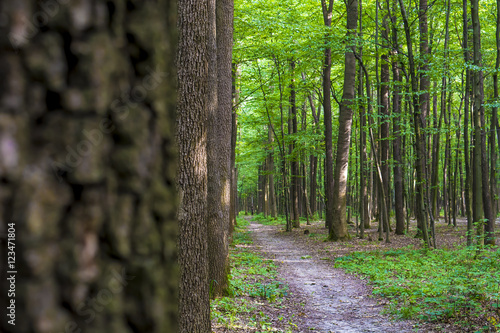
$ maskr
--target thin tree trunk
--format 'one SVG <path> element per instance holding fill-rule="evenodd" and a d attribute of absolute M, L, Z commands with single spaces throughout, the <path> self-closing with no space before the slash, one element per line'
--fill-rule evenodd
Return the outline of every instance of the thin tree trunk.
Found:
<path fill-rule="evenodd" d="M 472 177 L 471 172 L 470 161 L 469 138 L 469 114 L 470 106 L 469 108 L 470 100 L 470 70 L 466 69 L 465 91 L 464 102 L 464 151 L 465 173 L 466 173 L 464 191 L 465 189 L 465 207 L 467 218 L 467 244 L 468 246 L 472 245 L 473 218 L 472 214 L 471 191 Z M 469 47 L 468 38 L 468 25 L 467 4 L 467 0 L 463 0 L 463 18 L 462 22 L 463 28 L 463 40 L 464 60 L 467 64 L 470 59 L 468 47 Z"/>
<path fill-rule="evenodd" d="M 396 222 L 396 235 L 403 235 L 405 231 L 404 204 L 404 193 L 402 168 L 403 162 L 401 151 L 401 143 L 400 122 L 402 121 L 401 116 L 401 105 L 400 86 L 402 82 L 400 77 L 399 60 L 397 59 L 398 49 L 398 33 L 396 25 L 393 23 L 392 34 L 392 43 L 393 47 L 392 54 L 392 64 L 393 80 L 395 83 L 393 94 L 393 112 L 394 116 L 393 123 L 393 136 L 394 134 L 393 149 L 394 165 L 393 169 L 394 185 L 395 212 Z M 396 7 L 395 1 L 393 8 Z M 393 16 L 395 11 L 395 9 L 393 9 Z M 392 19 L 395 20 L 395 15 Z"/>
<path fill-rule="evenodd" d="M 473 74 L 473 95 L 474 99 L 473 108 L 474 132 L 474 152 L 473 163 L 474 167 L 473 174 L 473 214 L 474 222 L 477 223 L 476 228 L 476 234 L 480 236 L 484 235 L 484 229 L 485 225 L 482 221 L 483 216 L 483 204 L 488 204 L 482 201 L 483 188 L 482 179 L 482 159 L 481 155 L 482 151 L 481 115 L 483 107 L 483 75 L 482 70 L 476 69 Z M 473 62 L 475 67 L 479 69 L 481 65 L 480 40 L 480 29 L 478 0 L 471 0 L 471 11 L 473 30 Z M 484 241 L 480 238 L 481 243 Z"/>
<path fill-rule="evenodd" d="M 270 213 L 271 217 L 277 217 L 277 211 L 276 198 L 275 189 L 274 174 L 275 170 L 274 163 L 274 151 L 273 144 L 274 140 L 271 127 L 272 126 L 268 125 L 268 142 L 270 146 L 268 154 L 268 168 L 269 176 L 268 174 L 269 189 Z"/>
<path fill-rule="evenodd" d="M 381 187 L 379 187 L 380 198 L 380 202 L 386 201 L 385 207 L 386 211 L 379 215 L 382 217 L 389 219 L 389 205 L 386 203 L 390 202 L 389 197 L 389 186 L 390 182 L 389 175 L 389 134 L 390 116 L 389 105 L 389 82 L 390 78 L 388 52 L 388 48 L 384 47 L 383 53 L 381 57 L 380 74 L 380 106 L 379 110 L 380 118 L 380 167 L 382 175 L 382 180 Z M 388 16 L 384 14 L 381 32 L 382 42 L 385 46 L 389 44 L 388 21 Z M 385 225 L 389 225 L 389 221 L 382 220 L 381 224 L 385 229 Z M 382 193 L 388 197 L 382 198 Z M 380 208 L 385 205 L 381 205 Z"/>
<path fill-rule="evenodd" d="M 233 96 L 232 119 L 231 146 L 231 178 L 230 221 L 230 233 L 232 234 L 236 225 L 236 217 L 238 214 L 238 201 L 237 180 L 236 157 L 237 128 L 237 106 L 239 102 L 239 92 L 236 85 L 237 73 L 238 73 L 237 64 L 233 63 L 232 66 L 232 92 Z"/>
<path fill-rule="evenodd" d="M 423 136 L 422 129 L 425 123 L 425 116 L 427 112 L 428 92 L 420 94 L 420 101 L 416 93 L 419 90 L 413 52 L 410 28 L 405 8 L 402 0 L 399 0 L 400 8 L 404 23 L 406 37 L 408 48 L 408 55 L 413 95 L 413 122 L 415 133 L 415 141 L 414 143 L 416 154 L 415 168 L 416 172 L 416 207 L 417 227 L 420 231 L 427 246 L 429 245 L 429 241 L 427 229 L 427 215 L 424 202 L 424 198 L 426 194 L 425 187 L 425 159 L 426 153 L 425 144 L 425 140 Z M 420 13 L 419 18 L 421 37 L 421 53 L 424 57 L 427 53 L 427 45 L 426 41 L 427 35 L 427 15 L 426 17 L 427 4 L 426 0 L 420 0 Z M 428 79 L 422 74 L 420 90 L 428 91 Z M 421 69 L 425 71 L 426 67 L 424 65 Z"/>
<path fill-rule="evenodd" d="M 299 165 L 297 153 L 295 150 L 294 140 L 291 140 L 290 149 L 290 156 L 291 160 L 290 164 L 291 174 L 291 193 L 292 217 L 292 221 L 293 227 L 297 228 L 300 227 L 299 210 L 299 194 L 300 196 L 299 187 Z M 297 133 L 298 130 L 297 125 L 297 111 L 296 100 L 295 81 L 293 77 L 294 75 L 295 63 L 292 59 L 290 62 L 291 75 L 292 77 L 290 87 L 290 105 L 291 117 L 290 121 L 291 125 L 289 128 L 289 133 L 293 135 Z"/>
<path fill-rule="evenodd" d="M 332 130 L 332 113 L 330 96 L 331 84 L 330 80 L 331 70 L 331 47 L 325 46 L 324 56 L 323 79 L 323 101 L 324 115 L 325 137 L 325 206 L 326 210 L 325 227 L 331 228 L 333 224 L 334 214 L 334 207 L 333 209 L 334 197 L 333 170 L 333 153 Z M 321 0 L 324 23 L 326 27 L 331 27 L 333 4 L 333 0 L 329 0 L 328 7 L 325 0 Z M 325 35 L 325 44 L 326 46 L 329 34 Z"/>

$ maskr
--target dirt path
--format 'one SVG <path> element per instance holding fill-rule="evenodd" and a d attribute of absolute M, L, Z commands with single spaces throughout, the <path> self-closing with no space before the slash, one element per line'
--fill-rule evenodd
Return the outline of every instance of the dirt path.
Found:
<path fill-rule="evenodd" d="M 249 227 L 255 244 L 263 252 L 267 258 L 275 260 L 279 267 L 279 275 L 288 283 L 294 299 L 305 304 L 302 315 L 303 319 L 299 327 L 300 332 L 325 332 L 348 333 L 375 332 L 415 332 L 412 323 L 407 321 L 391 321 L 389 317 L 379 314 L 384 308 L 372 298 L 368 298 L 372 291 L 360 279 L 341 270 L 333 267 L 332 262 L 321 260 L 303 243 L 297 242 L 292 237 L 288 237 L 275 226 L 265 226 L 252 221 Z"/>

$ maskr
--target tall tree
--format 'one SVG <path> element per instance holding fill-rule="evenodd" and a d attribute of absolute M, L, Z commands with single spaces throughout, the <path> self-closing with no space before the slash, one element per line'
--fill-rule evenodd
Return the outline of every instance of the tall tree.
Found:
<path fill-rule="evenodd" d="M 400 90 L 401 80 L 399 58 L 398 59 L 399 49 L 398 33 L 395 14 L 397 3 L 393 1 L 392 31 L 392 69 L 394 85 L 393 94 L 393 111 L 394 115 L 393 126 L 393 135 L 394 133 L 393 148 L 394 164 L 393 168 L 394 186 L 395 215 L 396 219 L 396 229 L 395 233 L 398 235 L 403 235 L 405 230 L 404 209 L 404 195 L 403 172 L 402 168 L 403 164 L 403 157 L 401 152 L 402 144 L 402 139 L 400 123 L 402 121 L 401 116 L 401 101 Z"/>
<path fill-rule="evenodd" d="M 330 96 L 331 84 L 331 49 L 329 45 L 329 39 L 331 35 L 328 31 L 325 37 L 325 46 L 322 78 L 323 84 L 323 103 L 324 115 L 325 137 L 325 192 L 325 208 L 326 212 L 325 221 L 325 227 L 331 228 L 333 224 L 334 214 L 333 204 L 334 196 L 333 169 L 333 144 L 332 140 L 333 136 L 332 131 L 332 112 Z M 325 27 L 331 27 L 333 6 L 333 0 L 329 0 L 328 7 L 325 0 L 321 1 Z"/>
<path fill-rule="evenodd" d="M 422 93 L 420 99 L 418 96 L 419 88 L 415 63 L 415 58 L 413 52 L 413 45 L 411 37 L 411 30 L 407 14 L 402 0 L 399 0 L 401 15 L 403 20 L 408 50 L 408 58 L 411 83 L 413 111 L 413 123 L 415 134 L 414 143 L 416 159 L 415 163 L 416 175 L 416 197 L 415 214 L 417 218 L 417 226 L 424 239 L 426 245 L 429 245 L 427 226 L 427 214 L 424 202 L 425 194 L 425 160 L 426 152 L 425 141 L 423 137 L 422 129 L 425 125 L 425 117 L 427 104 L 429 95 Z M 421 29 L 427 36 L 427 29 L 426 16 L 427 4 L 426 0 L 420 0 L 420 4 L 419 21 L 426 21 L 421 23 Z M 426 53 L 427 47 L 427 42 L 421 41 L 421 52 Z M 429 87 L 425 84 L 421 84 L 420 89 Z M 427 99 L 424 97 L 422 95 L 426 95 Z"/>
<path fill-rule="evenodd" d="M 491 193 L 493 216 L 496 217 L 498 212 L 498 200 L 494 198 L 498 196 L 497 189 L 497 173 L 496 168 L 497 162 L 496 133 L 500 138 L 500 133 L 497 127 L 498 121 L 498 107 L 494 106 L 492 109 L 492 115 L 490 129 L 490 166 L 490 175 Z M 496 0 L 496 31 L 495 35 L 496 49 L 496 53 L 495 70 L 493 74 L 493 86 L 495 103 L 497 103 L 499 97 L 498 88 L 498 73 L 500 66 L 500 0 Z M 497 143 L 500 144 L 500 139 Z"/>
<path fill-rule="evenodd" d="M 290 160 L 291 182 L 291 191 L 292 219 L 293 227 L 300 227 L 299 210 L 299 197 L 300 193 L 299 188 L 300 177 L 299 172 L 299 159 L 297 151 L 295 149 L 296 146 L 294 142 L 296 140 L 291 140 L 290 147 L 290 154 L 291 162 Z M 291 82 L 290 85 L 290 120 L 289 133 L 294 135 L 298 132 L 297 117 L 296 95 L 294 74 L 295 66 L 295 61 L 291 60 L 290 65 Z"/>
<path fill-rule="evenodd" d="M 231 188 L 230 211 L 230 223 L 231 233 L 234 229 L 236 224 L 236 217 L 238 213 L 238 198 L 237 179 L 236 156 L 237 132 L 237 106 L 239 102 L 239 92 L 236 85 L 237 71 L 237 64 L 233 62 L 232 67 L 232 94 L 233 98 L 232 113 L 232 120 L 231 143 Z"/>
<path fill-rule="evenodd" d="M 481 41 L 478 0 L 471 0 L 471 11 L 473 34 L 473 63 L 475 67 L 473 74 L 473 112 L 474 129 L 473 176 L 473 215 L 474 223 L 477 223 L 476 230 L 478 235 L 483 235 L 485 226 L 482 220 L 484 211 L 483 210 L 485 203 L 482 196 L 483 185 L 482 182 L 482 158 L 481 154 L 482 146 L 481 123 L 481 114 L 484 108 L 483 103 L 484 96 L 483 85 L 483 74 L 480 68 L 481 64 Z"/>
<path fill-rule="evenodd" d="M 381 33 L 382 41 L 384 47 L 382 52 L 380 70 L 380 105 L 379 109 L 380 123 L 380 166 L 382 174 L 382 184 L 387 201 L 389 201 L 390 186 L 389 171 L 389 128 L 390 123 L 389 98 L 389 83 L 390 79 L 389 62 L 389 43 L 388 18 L 386 13 L 383 18 Z M 382 217 L 389 219 L 389 211 L 380 214 L 381 224 L 385 229 L 385 225 L 390 221 L 384 221 Z M 379 187 L 379 201 L 382 202 L 382 189 Z M 383 205 L 380 205 L 379 211 L 381 211 Z M 389 205 L 385 208 L 389 210 Z M 390 10 L 386 7 L 386 11 Z"/>
<path fill-rule="evenodd" d="M 347 14 L 347 33 L 348 45 L 345 51 L 345 59 L 344 80 L 343 93 L 339 115 L 339 124 L 334 182 L 333 204 L 333 222 L 329 227 L 329 238 L 333 240 L 342 240 L 350 238 L 347 230 L 346 211 L 346 204 L 349 156 L 349 152 L 352 126 L 353 106 L 355 94 L 356 61 L 355 56 L 355 36 L 357 35 L 358 5 L 357 0 L 347 0 L 346 4 Z"/>
<path fill-rule="evenodd" d="M 465 174 L 466 172 L 464 189 L 465 195 L 465 207 L 467 218 L 467 245 L 472 245 L 472 237 L 473 221 L 471 197 L 471 186 L 472 182 L 470 160 L 469 137 L 469 120 L 470 98 L 470 82 L 471 70 L 467 66 L 465 70 L 466 78 L 465 82 L 464 105 L 464 154 Z M 467 0 L 463 0 L 462 26 L 463 30 L 463 42 L 464 62 L 467 64 L 470 60 L 468 28 Z"/>
<path fill-rule="evenodd" d="M 232 122 L 232 61 L 233 5 L 232 0 L 209 0 L 209 30 L 210 34 L 209 49 L 210 62 L 209 73 L 209 81 L 214 83 L 209 85 L 209 100 L 208 104 L 209 110 L 207 140 L 208 189 L 207 204 L 209 274 L 210 292 L 213 297 L 222 296 L 228 287 L 229 260 L 230 203 L 231 183 L 231 144 Z"/>
<path fill-rule="evenodd" d="M 367 141 L 366 138 L 366 110 L 365 103 L 362 103 L 360 107 L 360 122 L 359 120 L 360 128 L 360 194 L 359 192 L 360 200 L 360 238 L 364 238 L 364 230 L 370 228 L 370 219 L 368 207 L 369 207 L 368 196 L 368 188 L 367 184 L 368 174 L 368 168 L 366 148 Z M 359 98 L 364 99 L 364 93 L 362 69 L 362 45 L 360 45 L 358 52 L 359 53 L 358 60 L 360 64 L 359 69 L 358 82 L 359 80 L 358 95 Z M 362 17 L 363 9 L 363 5 L 362 0 L 359 0 L 359 38 L 362 39 L 363 33 Z"/>
<path fill-rule="evenodd" d="M 492 210 L 489 185 L 489 166 L 487 161 L 486 142 L 486 128 L 484 116 L 484 81 L 483 72 L 481 68 L 482 64 L 481 43 L 481 27 L 479 17 L 479 5 L 478 0 L 472 0 L 471 5 L 471 12 L 473 28 L 473 62 L 475 67 L 473 88 L 474 98 L 473 110 L 474 118 L 474 145 L 474 167 L 480 170 L 474 170 L 474 196 L 478 195 L 482 200 L 482 212 L 478 197 L 474 206 L 474 210 L 478 210 L 474 215 L 474 222 L 480 222 L 483 211 L 486 221 L 483 227 L 481 222 L 477 233 L 481 234 L 484 227 L 485 237 L 485 243 L 493 245 L 495 243 L 494 238 L 494 227 L 495 221 Z"/>
<path fill-rule="evenodd" d="M 270 201 L 269 205 L 270 213 L 271 217 L 277 217 L 277 209 L 275 189 L 274 174 L 275 170 L 274 161 L 274 150 L 273 145 L 274 139 L 271 127 L 272 126 L 268 125 L 268 143 L 270 147 L 268 152 L 266 165 L 268 166 L 268 173 L 269 195 L 269 201 Z"/>
<path fill-rule="evenodd" d="M 209 15 L 209 7 L 208 0 L 178 0 L 178 13 L 179 41 L 177 61 L 178 75 L 178 99 L 177 140 L 179 147 L 178 187 L 180 194 L 180 204 L 178 216 L 180 226 L 179 249 L 179 258 L 181 269 L 179 315 L 179 332 L 184 333 L 207 333 L 211 332 L 209 297 L 207 219 L 207 146 L 208 93 L 209 33 L 209 19 L 214 19 L 214 15 Z"/>
<path fill-rule="evenodd" d="M 7 324 L 4 310 L 0 322 L 0 332 L 51 332 L 162 332 L 177 331 L 178 273 L 176 244 L 178 227 L 176 218 L 177 204 L 175 184 L 177 157 L 175 145 L 175 80 L 169 79 L 175 76 L 176 10 L 174 1 L 137 2 L 129 8 L 104 0 L 65 2 L 64 11 L 79 17 L 70 21 L 66 15 L 54 15 L 41 28 L 28 34 L 32 18 L 42 14 L 39 1 L 28 1 L 22 3 L 2 2 L 1 9 L 5 19 L 0 27 L 0 74 L 3 78 L 0 93 L 0 245 L 1 308 L 7 309 L 7 226 L 15 228 L 16 262 L 13 270 L 17 270 L 15 297 L 16 313 L 15 326 Z"/>

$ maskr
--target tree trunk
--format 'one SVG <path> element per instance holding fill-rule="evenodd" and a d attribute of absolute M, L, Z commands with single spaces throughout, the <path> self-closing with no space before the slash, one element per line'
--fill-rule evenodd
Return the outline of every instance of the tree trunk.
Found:
<path fill-rule="evenodd" d="M 268 174 L 269 190 L 269 195 L 270 205 L 269 203 L 270 213 L 271 217 L 277 217 L 277 209 L 275 189 L 274 176 L 274 152 L 273 145 L 274 139 L 272 134 L 272 130 L 270 125 L 268 125 L 268 141 L 270 148 L 268 155 L 268 168 L 269 176 Z"/>
<path fill-rule="evenodd" d="M 295 140 L 291 140 L 290 149 L 290 156 L 291 160 L 290 164 L 291 172 L 291 194 L 292 216 L 292 221 L 293 227 L 297 228 L 300 227 L 299 210 L 299 197 L 300 193 L 299 188 L 299 180 L 300 182 L 299 173 L 299 165 L 297 153 L 295 150 L 295 145 L 293 142 Z M 292 79 L 291 80 L 290 88 L 291 122 L 291 129 L 289 126 L 289 133 L 293 135 L 297 133 L 297 111 L 296 102 L 295 81 L 293 77 L 294 76 L 295 62 L 291 60 L 290 65 Z"/>
<path fill-rule="evenodd" d="M 238 214 L 238 201 L 237 180 L 236 157 L 237 128 L 237 106 L 239 102 L 239 92 L 236 85 L 237 73 L 237 66 L 234 62 L 232 65 L 232 93 L 233 97 L 232 112 L 232 120 L 231 143 L 231 160 L 230 164 L 231 172 L 231 184 L 230 207 L 230 233 L 232 234 L 236 225 L 236 217 Z"/>
<path fill-rule="evenodd" d="M 310 154 L 310 173 L 309 177 L 310 183 L 310 202 L 311 214 L 314 215 L 317 209 L 317 184 L 318 162 L 318 157 L 314 154 Z M 319 134 L 319 130 L 320 106 L 317 113 L 314 103 L 312 95 L 309 93 L 308 98 L 312 115 L 313 116 L 314 132 L 315 134 Z"/>
<path fill-rule="evenodd" d="M 330 78 L 331 72 L 331 47 L 325 46 L 324 56 L 323 77 L 323 102 L 324 114 L 325 136 L 325 206 L 326 210 L 325 227 L 329 228 L 333 225 L 334 213 L 333 202 L 334 198 L 333 169 L 333 153 L 332 130 L 332 113 L 330 96 L 331 84 Z M 326 27 L 331 27 L 333 4 L 333 0 L 329 0 L 328 8 L 325 0 L 321 0 L 324 23 Z M 328 32 L 325 37 L 325 45 L 328 45 L 329 36 Z"/>
<path fill-rule="evenodd" d="M 481 158 L 482 148 L 481 117 L 483 106 L 483 71 L 479 69 L 481 65 L 480 40 L 480 29 L 478 0 L 471 0 L 471 11 L 473 30 L 473 62 L 476 69 L 473 74 L 473 95 L 474 99 L 473 106 L 474 130 L 474 154 L 473 163 L 474 167 L 473 174 L 473 219 L 476 224 L 476 234 L 481 237 L 484 233 L 485 224 L 482 222 L 484 205 L 489 204 L 486 202 L 482 202 L 483 187 L 482 180 L 482 156 Z"/>
<path fill-rule="evenodd" d="M 368 167 L 366 149 L 366 110 L 365 103 L 361 103 L 359 111 L 360 111 L 360 120 L 359 124 L 360 134 L 360 151 L 359 149 L 360 157 L 360 186 L 359 190 L 360 202 L 360 238 L 364 238 L 364 230 L 370 228 L 370 220 L 368 208 L 368 198 L 367 183 L 368 173 L 367 169 Z M 363 85 L 363 78 L 361 65 L 361 61 L 357 60 L 360 62 L 358 78 L 359 83 L 358 92 L 358 97 L 364 100 Z M 363 31 L 362 20 L 362 0 L 359 0 L 359 38 L 362 38 Z M 359 58 L 362 59 L 362 48 L 360 45 L 359 50 Z"/>
<path fill-rule="evenodd" d="M 350 238 L 347 228 L 346 213 L 346 203 L 349 157 L 349 153 L 352 125 L 352 119 L 353 111 L 352 106 L 354 101 L 355 93 L 356 59 L 354 54 L 355 50 L 354 42 L 349 40 L 349 45 L 345 52 L 345 64 L 343 93 L 339 115 L 339 129 L 334 179 L 333 212 L 333 222 L 330 226 L 329 231 L 329 238 L 336 241 Z M 357 16 L 358 5 L 357 0 L 348 0 L 346 4 L 347 14 L 347 37 L 350 38 L 356 35 L 357 24 L 358 14 Z"/>
<path fill-rule="evenodd" d="M 212 297 L 222 296 L 228 288 L 229 260 L 229 243 L 231 175 L 231 143 L 232 121 L 232 5 L 231 0 L 209 0 L 210 39 L 209 46 L 210 55 L 209 82 L 217 82 L 217 84 L 209 84 L 209 111 L 207 137 L 208 193 L 207 200 L 208 244 L 209 262 L 209 276 L 210 292 Z"/>
<path fill-rule="evenodd" d="M 381 58 L 381 73 L 380 77 L 381 81 L 380 90 L 380 105 L 379 112 L 381 121 L 380 126 L 380 161 L 380 165 L 382 176 L 382 185 L 384 188 L 379 188 L 379 192 L 383 190 L 386 202 L 389 202 L 389 186 L 390 182 L 389 175 L 389 126 L 390 122 L 389 101 L 389 84 L 390 76 L 389 69 L 388 50 L 385 46 Z M 388 45 L 389 43 L 387 15 L 384 15 L 383 20 L 381 33 L 383 45 Z M 386 206 L 387 211 L 380 215 L 388 219 L 389 217 L 389 203 Z M 389 225 L 389 220 L 385 221 L 381 221 L 381 225 L 384 226 Z M 380 195 L 380 199 L 382 199 L 382 195 Z M 383 208 L 381 204 L 380 209 Z"/>
<path fill-rule="evenodd" d="M 402 167 L 403 161 L 401 151 L 401 135 L 400 131 L 401 113 L 401 106 L 400 89 L 401 81 L 397 56 L 398 52 L 397 48 L 393 50 L 392 70 L 393 74 L 393 80 L 395 83 L 393 94 L 393 112 L 395 116 L 393 122 L 393 133 L 395 137 L 393 143 L 393 152 L 394 162 L 393 173 L 394 181 L 396 229 L 395 233 L 398 235 L 403 235 L 405 231 L 404 204 L 404 191 Z M 393 40 L 393 45 L 398 45 L 397 29 L 395 25 L 392 30 Z"/>
<path fill-rule="evenodd" d="M 179 41 L 178 66 L 179 98 L 178 103 L 177 138 L 180 156 L 178 183 L 181 206 L 178 213 L 180 226 L 179 249 L 179 258 L 181 266 L 180 299 L 180 332 L 190 333 L 195 332 L 206 333 L 211 332 L 209 298 L 207 231 L 206 215 L 207 189 L 207 132 L 205 124 L 208 116 L 207 94 L 208 90 L 208 51 L 209 23 L 208 1 L 181 0 L 178 5 L 180 34 Z M 193 19 L 197 24 L 193 25 Z"/>
<path fill-rule="evenodd" d="M 414 143 L 416 156 L 415 166 L 416 174 L 416 207 L 417 227 L 424 239 L 426 246 L 428 246 L 429 242 L 427 230 L 427 213 L 425 208 L 424 199 L 426 195 L 425 186 L 425 158 L 426 154 L 425 139 L 423 138 L 422 129 L 425 123 L 425 116 L 427 112 L 428 93 L 421 93 L 420 98 L 416 94 L 419 90 L 413 52 L 410 28 L 404 4 L 399 0 L 401 14 L 403 18 L 408 50 L 408 55 L 413 96 L 413 122 L 415 133 Z M 427 15 L 426 17 L 427 4 L 426 0 L 420 0 L 420 13 L 419 18 L 421 37 L 421 53 L 424 58 L 427 50 Z M 421 80 L 420 90 L 428 91 L 428 79 L 422 75 Z M 421 70 L 426 70 L 424 65 Z"/>
<path fill-rule="evenodd" d="M 466 69 L 465 91 L 464 102 L 464 151 L 465 173 L 466 173 L 464 190 L 465 192 L 465 207 L 467 218 L 467 244 L 468 246 L 472 245 L 472 236 L 473 222 L 471 198 L 471 186 L 472 182 L 470 162 L 469 137 L 469 115 L 470 93 L 470 70 Z M 463 28 L 463 39 L 464 61 L 469 63 L 470 57 L 468 49 L 469 45 L 468 40 L 468 25 L 467 4 L 467 0 L 463 0 L 463 18 L 462 22 Z"/>
<path fill-rule="evenodd" d="M 74 331 L 99 333 L 138 331 L 159 333 L 178 329 L 178 274 L 176 240 L 178 232 L 175 178 L 178 158 L 175 146 L 175 82 L 166 78 L 175 77 L 176 14 L 174 1 L 139 3 L 130 11 L 118 6 L 113 12 L 104 0 L 65 3 L 65 12 L 79 14 L 78 23 L 63 15 L 55 16 L 34 35 L 17 35 L 39 11 L 37 1 L 2 3 L 2 13 L 8 18 L 0 28 L 0 72 L 3 80 L 0 95 L 0 260 L 0 277 L 2 317 L 0 327 L 1 332 L 64 332 L 70 325 Z M 7 298 L 7 267 L 16 272 L 15 298 Z M 8 323 L 5 310 L 14 299 L 16 307 L 15 327 Z M 17 261 L 8 267 L 7 254 L 8 241 L 14 242 Z M 145 20 L 159 28 L 159 33 L 144 39 Z M 202 183 L 196 195 L 202 204 L 193 213 L 203 216 L 204 200 Z M 109 26 L 91 16 L 95 9 L 114 22 Z M 144 55 L 140 63 L 126 51 L 139 48 Z M 206 77 L 205 68 L 191 62 L 193 72 Z M 122 91 L 117 87 L 134 87 L 129 91 Z M 205 313 L 209 311 L 207 294 Z M 134 104 L 128 108 L 124 99 Z"/>

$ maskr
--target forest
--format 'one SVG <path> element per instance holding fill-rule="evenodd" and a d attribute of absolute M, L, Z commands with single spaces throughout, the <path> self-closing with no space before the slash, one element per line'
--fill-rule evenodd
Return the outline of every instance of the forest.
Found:
<path fill-rule="evenodd" d="M 499 148 L 500 142 L 498 75 L 500 64 L 500 0 L 301 0 L 24 0 L 0 2 L 0 281 L 0 332 L 42 333 L 67 332 L 179 333 L 311 332 L 500 332 L 500 220 Z"/>

